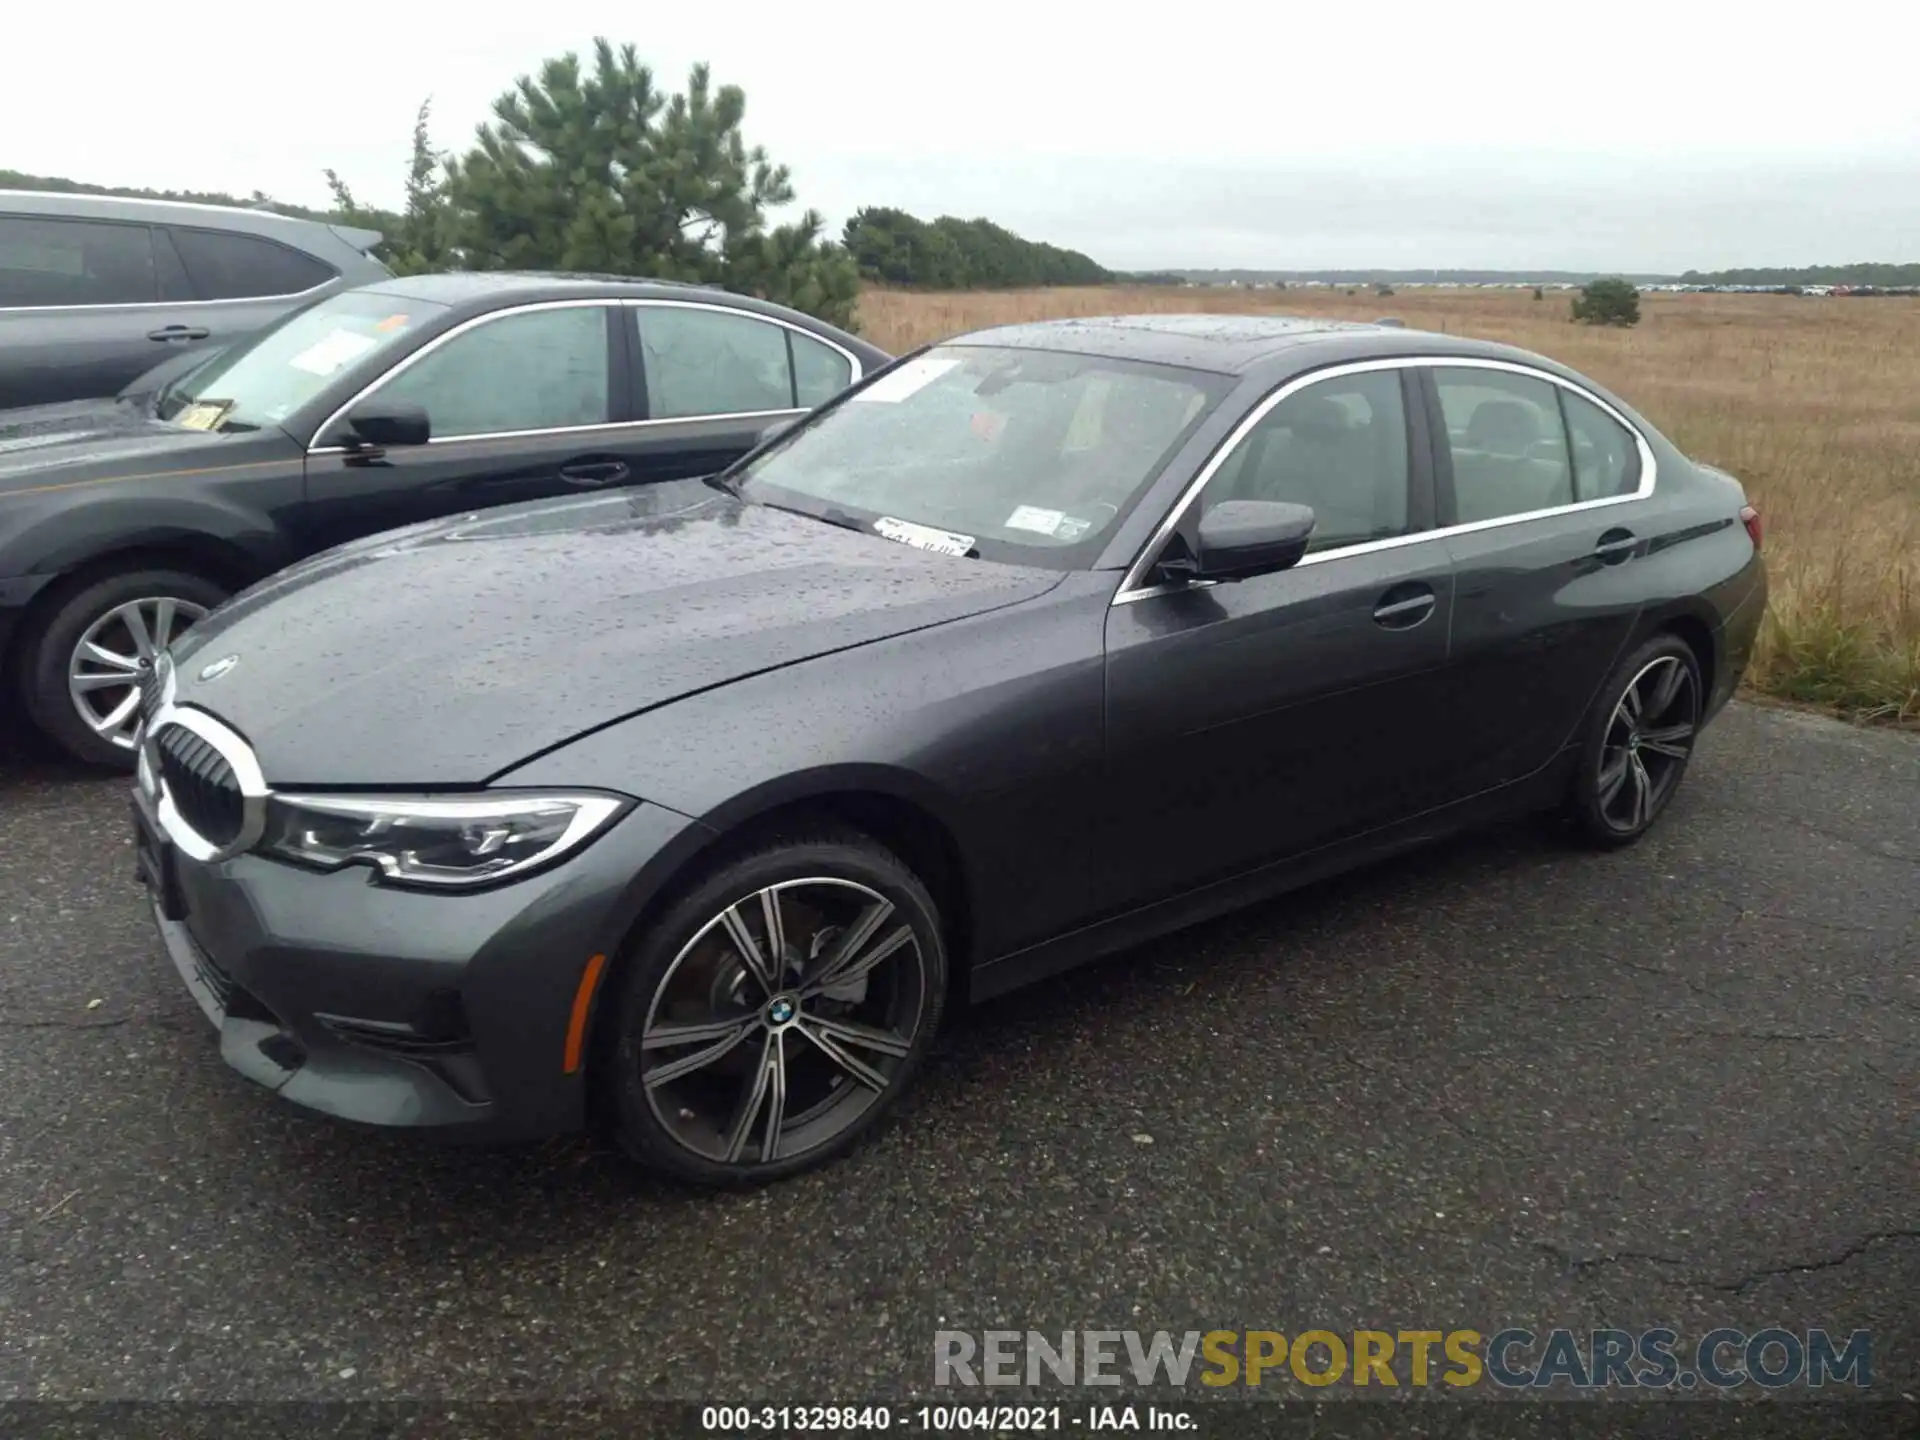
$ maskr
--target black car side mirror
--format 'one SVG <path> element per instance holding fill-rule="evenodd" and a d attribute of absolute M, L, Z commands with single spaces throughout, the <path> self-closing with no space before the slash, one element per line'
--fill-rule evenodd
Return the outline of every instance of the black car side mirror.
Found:
<path fill-rule="evenodd" d="M 1216 504 L 1203 515 L 1198 530 L 1198 551 L 1194 563 L 1195 579 L 1232 580 L 1290 568 L 1304 556 L 1317 519 L 1311 507 L 1287 502 L 1232 500 Z"/>
<path fill-rule="evenodd" d="M 346 417 L 348 443 L 379 447 L 425 445 L 431 433 L 429 416 L 423 407 L 410 403 L 373 400 L 354 408 Z"/>

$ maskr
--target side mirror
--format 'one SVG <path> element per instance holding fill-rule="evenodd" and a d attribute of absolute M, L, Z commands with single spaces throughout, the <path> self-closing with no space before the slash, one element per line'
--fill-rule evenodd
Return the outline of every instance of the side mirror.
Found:
<path fill-rule="evenodd" d="M 1285 502 L 1234 500 L 1216 504 L 1201 517 L 1194 569 L 1195 579 L 1230 580 L 1286 569 L 1296 564 L 1305 554 L 1316 520 L 1311 507 Z"/>
<path fill-rule="evenodd" d="M 373 399 L 347 413 L 348 443 L 374 447 L 426 445 L 431 433 L 429 416 L 423 407 L 413 404 Z"/>

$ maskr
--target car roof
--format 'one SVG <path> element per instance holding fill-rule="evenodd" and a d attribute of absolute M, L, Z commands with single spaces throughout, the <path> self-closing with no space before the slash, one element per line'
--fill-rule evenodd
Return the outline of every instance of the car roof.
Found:
<path fill-rule="evenodd" d="M 1487 355 L 1514 359 L 1523 353 L 1494 343 L 1408 329 L 1397 322 L 1355 322 L 1316 317 L 1198 313 L 1115 315 L 1025 322 L 966 333 L 941 343 L 1060 350 L 1233 374 L 1267 368 L 1271 361 L 1290 357 L 1318 365 L 1350 353 L 1355 360 L 1395 352 Z"/>
<path fill-rule="evenodd" d="M 379 232 L 274 211 L 266 208 L 84 192 L 12 190 L 0 188 L 0 209 L 54 218 L 107 219 L 187 226 L 230 228 L 263 235 L 295 229 L 330 231 L 365 249 L 381 240 Z"/>

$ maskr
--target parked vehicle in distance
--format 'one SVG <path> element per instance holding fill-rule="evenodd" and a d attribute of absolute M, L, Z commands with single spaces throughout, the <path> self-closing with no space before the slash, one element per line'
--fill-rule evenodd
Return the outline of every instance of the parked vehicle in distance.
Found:
<path fill-rule="evenodd" d="M 793 310 L 703 287 L 594 278 L 486 273 L 397 278 L 327 296 L 142 396 L 0 413 L 0 675 L 11 678 L 33 723 L 76 758 L 132 769 L 139 685 L 159 651 L 231 593 L 302 557 L 375 532 L 518 501 L 700 476 L 723 468 L 753 447 L 768 424 L 797 417 L 889 358 L 857 338 Z"/>
<path fill-rule="evenodd" d="M 390 275 L 370 252 L 382 238 L 378 232 L 243 208 L 87 194 L 0 190 L 0 409 L 112 396 L 174 352 L 244 339 L 314 298 Z"/>
<path fill-rule="evenodd" d="M 1391 327 L 1208 316 L 1052 322 L 971 333 L 889 367 L 745 458 L 689 506 L 615 497 L 551 502 L 374 538 L 295 567 L 227 605 L 174 649 L 147 701 L 135 798 L 137 849 L 166 948 L 237 1068 L 300 1106 L 377 1124 L 532 1137 L 603 1118 L 631 1154 L 678 1177 L 712 1184 L 772 1178 L 814 1165 L 852 1144 L 908 1087 L 951 1000 L 994 994 L 1273 892 L 1500 814 L 1557 808 L 1598 845 L 1633 842 L 1671 802 L 1696 741 L 1743 674 L 1767 598 L 1758 519 L 1736 480 L 1691 462 L 1622 402 L 1559 364 L 1508 347 Z"/>

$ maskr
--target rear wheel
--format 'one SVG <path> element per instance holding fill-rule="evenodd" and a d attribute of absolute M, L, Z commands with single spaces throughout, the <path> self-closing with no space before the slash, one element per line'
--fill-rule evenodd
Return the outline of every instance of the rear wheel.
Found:
<path fill-rule="evenodd" d="M 71 756 L 84 762 L 126 770 L 134 765 L 133 736 L 139 720 L 140 688 L 159 654 L 226 597 L 222 588 L 190 572 L 157 569 L 126 572 L 81 582 L 67 594 L 55 596 L 51 608 L 24 641 L 21 659 L 21 692 L 28 715 L 43 732 Z"/>
<path fill-rule="evenodd" d="M 946 989 L 946 962 L 937 912 L 925 887 L 899 859 L 865 835 L 836 829 L 812 831 L 747 851 L 694 884 L 638 942 L 617 998 L 617 1035 L 606 1053 L 604 1076 L 618 1140 L 635 1159 L 678 1178 L 709 1185 L 754 1183 L 808 1170 L 850 1149 L 909 1088 L 935 1035 Z"/>
<path fill-rule="evenodd" d="M 1635 842 L 1664 811 L 1683 779 L 1697 736 L 1704 701 L 1698 665 L 1690 647 L 1673 635 L 1655 636 L 1622 663 L 1600 695 L 1580 757 L 1570 807 L 1574 821 L 1587 841 L 1607 848 Z"/>

